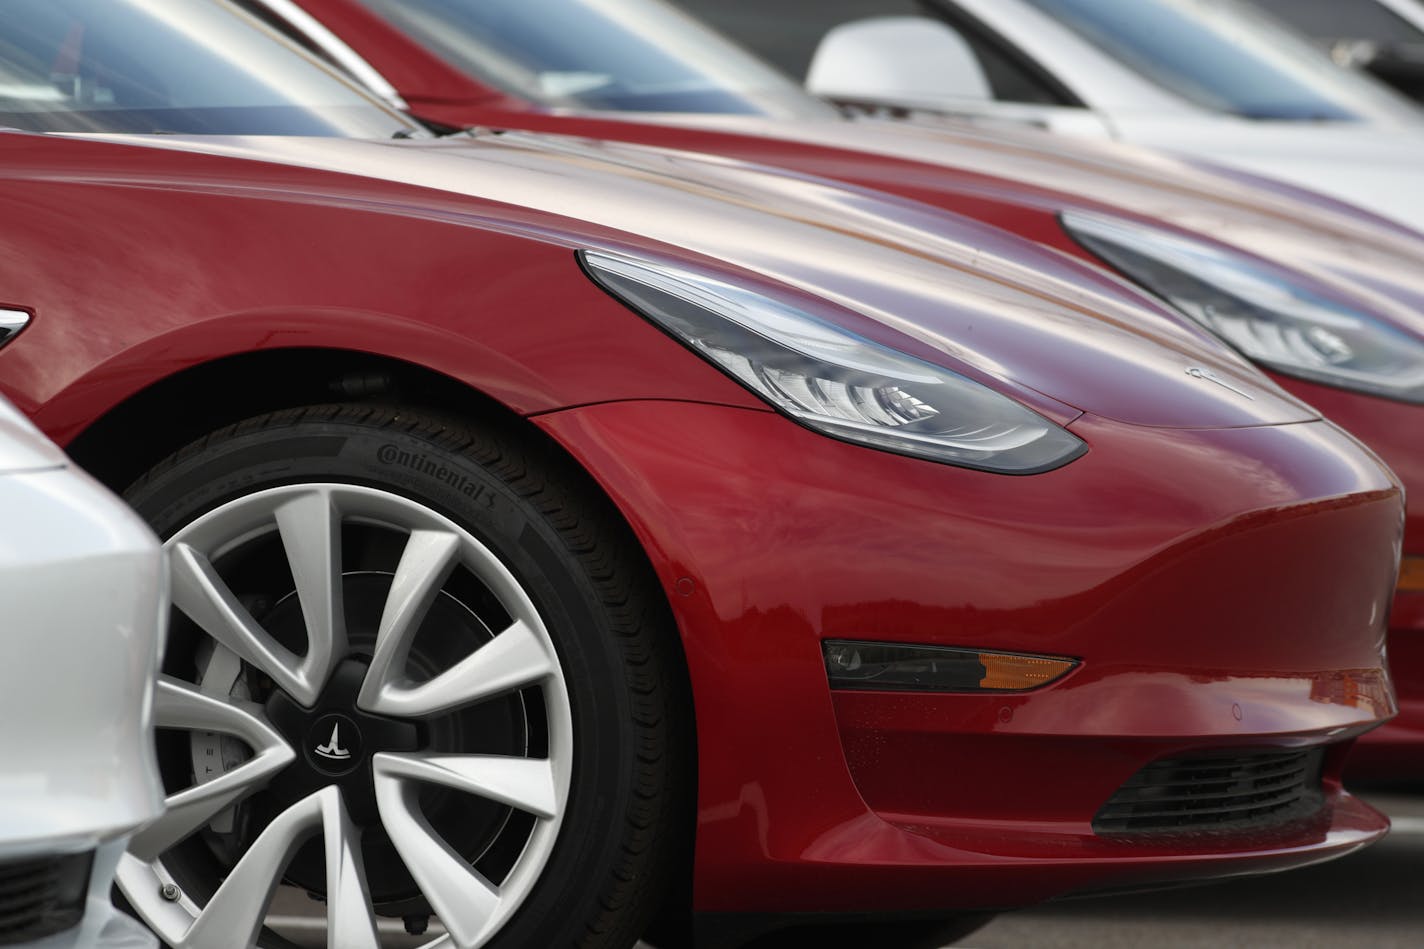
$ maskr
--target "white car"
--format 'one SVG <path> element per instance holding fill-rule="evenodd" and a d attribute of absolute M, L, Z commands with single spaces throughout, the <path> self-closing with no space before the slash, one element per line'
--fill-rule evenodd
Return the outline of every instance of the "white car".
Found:
<path fill-rule="evenodd" d="M 842 24 L 826 34 L 812 61 L 806 84 L 815 93 L 833 98 L 1018 120 L 1069 133 L 1102 137 L 1168 149 L 1284 179 L 1359 204 L 1424 230 L 1424 111 L 1370 77 L 1338 68 L 1320 49 L 1247 5 L 1231 0 L 922 0 L 927 17 L 879 17 Z"/>
<path fill-rule="evenodd" d="M 163 801 L 153 749 L 152 705 L 156 663 L 167 612 L 166 579 L 159 543 L 143 522 L 107 490 L 79 470 L 8 403 L 0 400 L 0 601 L 4 637 L 0 661 L 0 943 L 42 949 L 146 949 L 155 945 L 153 936 L 110 903 L 114 871 L 133 830 L 159 816 Z M 0 345 L 28 315 L 0 309 Z"/>

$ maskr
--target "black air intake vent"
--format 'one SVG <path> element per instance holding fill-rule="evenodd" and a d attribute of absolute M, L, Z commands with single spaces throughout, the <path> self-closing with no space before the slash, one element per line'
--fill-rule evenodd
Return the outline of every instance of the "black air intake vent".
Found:
<path fill-rule="evenodd" d="M 1103 835 L 1149 835 L 1252 831 L 1276 826 L 1314 814 L 1323 802 L 1320 780 L 1322 749 L 1165 759 L 1148 765 L 1125 783 L 1100 810 L 1093 821 L 1093 831 Z"/>
<path fill-rule="evenodd" d="M 61 932 L 78 924 L 82 918 L 89 882 L 92 853 L 0 862 L 0 945 L 26 942 Z"/>

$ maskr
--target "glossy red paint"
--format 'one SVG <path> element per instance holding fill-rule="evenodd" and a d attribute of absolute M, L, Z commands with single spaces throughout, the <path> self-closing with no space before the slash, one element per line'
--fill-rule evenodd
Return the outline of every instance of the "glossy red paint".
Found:
<path fill-rule="evenodd" d="M 1413 332 L 1424 333 L 1424 240 L 1396 225 L 1318 195 L 1238 173 L 1204 169 L 1181 160 L 1121 146 L 1065 141 L 1060 137 L 936 121 L 922 125 L 868 121 L 785 122 L 735 116 L 553 113 L 504 93 L 445 63 L 355 0 L 297 0 L 395 85 L 417 115 L 452 125 L 526 129 L 703 152 L 854 183 L 941 207 L 1099 264 L 1098 259 L 1066 235 L 1056 216 L 1066 210 L 1086 210 L 1180 228 L 1304 270 L 1375 306 Z M 1279 381 L 1377 451 L 1400 475 L 1411 498 L 1405 553 L 1424 557 L 1424 454 L 1414 433 L 1424 428 L 1424 407 L 1277 377 Z M 1424 746 L 1424 687 L 1415 693 L 1412 683 L 1424 680 L 1424 666 L 1400 671 L 1404 709 L 1396 723 L 1365 740 L 1380 747 L 1356 757 L 1361 778 L 1424 777 L 1423 755 L 1404 753 Z M 1396 664 L 1413 662 L 1412 641 L 1424 635 L 1424 594 L 1401 593 L 1393 608 Z"/>
<path fill-rule="evenodd" d="M 1357 733 L 1391 705 L 1379 680 L 1359 698 L 1330 699 L 1333 670 L 1352 669 L 1364 683 L 1380 675 L 1371 647 L 1337 634 L 1350 609 L 1331 592 L 1339 578 L 1361 571 L 1383 592 L 1394 567 L 1391 553 L 1361 562 L 1357 512 L 1345 509 L 1314 518 L 1344 493 L 1372 484 L 1377 529 L 1396 530 L 1398 513 L 1368 465 L 1315 465 L 1313 444 L 1349 441 L 1322 424 L 1172 434 L 1086 417 L 1072 425 L 1094 448 L 1082 461 L 1015 486 L 1012 504 L 1003 504 L 996 478 L 840 446 L 765 414 L 654 403 L 623 403 L 551 413 L 538 421 L 598 475 L 654 553 L 666 587 L 688 578 L 695 592 L 674 598 L 692 670 L 702 761 L 697 891 L 700 910 L 815 911 L 864 903 L 919 910 L 946 899 L 961 907 L 1011 902 L 1003 887 L 1023 869 L 1033 899 L 1169 878 L 1190 852 L 1238 873 L 1309 859 L 1278 840 L 1249 860 L 1210 840 L 1131 848 L 1093 835 L 1087 824 L 1106 797 L 1147 759 L 1193 750 L 1337 740 Z M 869 692 L 828 694 L 819 657 L 822 638 L 907 641 L 1076 655 L 1084 664 L 1064 680 L 1036 693 L 1007 696 L 923 696 Z M 1379 826 L 1332 783 L 1336 828 L 1308 834 L 1326 849 L 1355 847 Z M 1021 861 L 1055 855 L 1031 869 Z"/>
<path fill-rule="evenodd" d="M 373 212 L 391 188 L 383 183 L 270 164 L 253 173 L 233 159 L 162 152 L 119 144 L 65 144 L 39 136 L 0 134 L 6 168 L 0 180 L 0 213 L 40 221 L 26 233 L 25 252 L 2 263 L 5 293 L 37 312 L 24 342 L 3 352 L 5 390 L 52 436 L 67 443 L 105 411 L 164 376 L 232 355 L 253 351 L 326 348 L 390 355 L 460 380 L 524 415 L 582 402 L 657 397 L 763 405 L 708 365 L 677 361 L 680 347 L 580 277 L 570 280 L 574 248 L 530 240 L 547 217 L 492 203 L 431 193 L 422 197 L 420 215 Z M 295 197 L 262 205 L 268 233 L 260 240 L 234 240 L 250 231 L 251 203 L 272 187 Z M 74 228 L 65 221 L 78 191 L 97 220 L 120 222 L 105 228 Z M 470 294 L 470 261 L 501 277 L 481 281 L 477 307 Z M 117 236 L 123 243 L 146 248 L 141 262 L 113 252 Z M 510 312 L 541 313 L 540 321 L 508 320 Z M 610 361 L 599 366 L 584 356 L 595 347 Z M 380 267 L 362 262 L 377 248 Z M 133 211 L 139 194 L 148 202 L 140 215 Z M 76 259 L 89 261 L 82 275 L 74 273 Z M 220 270 L 204 266 L 206 259 L 223 261 Z"/>
<path fill-rule="evenodd" d="M 1339 788 L 1339 759 L 1354 737 L 1393 713 L 1380 654 L 1402 508 L 1398 484 L 1348 437 L 1208 341 L 1092 269 L 960 218 L 691 158 L 505 136 L 458 142 L 84 140 L 0 132 L 0 219 L 26 223 L 7 232 L 0 279 L 6 301 L 34 310 L 34 324 L 0 353 L 0 389 L 67 443 L 157 384 L 222 357 L 261 351 L 370 353 L 441 375 L 530 419 L 599 481 L 641 538 L 682 631 L 698 714 L 699 804 L 695 907 L 707 911 L 874 911 L 1020 905 L 1067 892 L 1278 869 L 1344 853 L 1382 835 L 1387 821 Z M 1070 425 L 1090 451 L 1050 474 L 1015 478 L 924 462 L 838 442 L 794 425 L 599 290 L 575 267 L 573 248 L 593 247 L 710 269 L 978 378 Z M 1204 839 L 1104 840 L 1084 830 L 1114 782 L 1165 753 L 1327 745 L 1326 803 L 1314 818 L 1270 832 Z M 819 655 L 824 636 L 1072 654 L 1083 666 L 1051 688 L 1013 697 L 832 694 Z M 1181 373 L 1183 364 L 1210 365 L 1257 397 L 1247 407 Z M 962 785 L 971 768 L 978 788 L 955 797 L 905 796 L 887 776 Z M 1099 766 L 1065 797 L 1053 765 L 1084 752 Z M 873 752 L 865 736 L 883 727 L 887 744 Z M 254 405 L 269 380 L 251 378 Z M 1344 669 L 1357 687 L 1334 687 Z"/>
<path fill-rule="evenodd" d="M 1400 589 L 1392 604 L 1388 645 L 1389 661 L 1400 704 L 1400 715 L 1360 743 L 1349 759 L 1350 777 L 1379 782 L 1424 782 L 1424 635 L 1424 591 Z M 1281 386 L 1314 405 L 1347 430 L 1362 438 L 1395 472 L 1408 489 L 1413 502 L 1408 507 L 1403 550 L 1417 557 L 1424 548 L 1424 489 L 1424 455 L 1420 449 L 1421 406 L 1406 405 L 1295 380 L 1276 377 Z"/>

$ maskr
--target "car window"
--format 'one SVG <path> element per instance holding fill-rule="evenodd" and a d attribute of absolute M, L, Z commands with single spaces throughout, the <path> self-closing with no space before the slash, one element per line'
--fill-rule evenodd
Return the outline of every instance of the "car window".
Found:
<path fill-rule="evenodd" d="M 276 134 L 373 137 L 420 134 L 417 125 L 366 96 L 346 81 L 231 8 L 211 0 L 0 0 L 0 125 L 34 131 L 215 134 Z"/>
<path fill-rule="evenodd" d="M 798 81 L 804 81 L 818 44 L 827 32 L 839 24 L 869 17 L 920 15 L 923 11 L 918 0 L 800 0 L 796 2 L 769 3 L 764 0 L 672 0 L 672 2 L 748 48 Z"/>
<path fill-rule="evenodd" d="M 810 96 L 789 79 L 675 9 L 654 0 L 360 0 L 368 8 L 457 68 L 489 85 L 525 99 L 553 107 L 617 110 L 815 116 L 834 114 L 829 107 Z"/>
<path fill-rule="evenodd" d="M 1029 58 L 988 27 L 953 4 L 925 4 L 929 11 L 937 14 L 944 24 L 963 38 L 976 58 L 987 81 L 994 100 L 1004 102 L 1074 106 L 1083 104 L 1064 86 Z"/>
<path fill-rule="evenodd" d="M 1414 107 L 1373 80 L 1341 69 L 1310 43 L 1252 9 L 1231 0 L 1025 0 L 1145 78 L 1205 108 L 1253 119 L 1319 121 L 1348 121 L 1370 119 L 1420 120 Z"/>
<path fill-rule="evenodd" d="M 866 18 L 896 16 L 923 16 L 926 12 L 924 0 L 820 0 L 774 5 L 758 0 L 672 0 L 676 4 L 731 37 L 799 81 L 804 81 L 819 43 L 829 31 L 839 25 Z M 968 42 L 990 87 L 994 100 L 1009 102 L 1068 105 L 1079 105 L 1072 95 L 992 34 L 956 18 L 952 27 Z"/>
<path fill-rule="evenodd" d="M 1308 36 L 1322 40 L 1353 39 L 1366 40 L 1382 44 L 1424 44 L 1424 32 L 1377 0 L 1250 0 L 1258 7 Z"/>

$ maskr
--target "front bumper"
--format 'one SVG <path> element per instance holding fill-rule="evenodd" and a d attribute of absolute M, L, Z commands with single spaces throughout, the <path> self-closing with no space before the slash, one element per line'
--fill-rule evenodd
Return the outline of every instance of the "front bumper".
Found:
<path fill-rule="evenodd" d="M 162 797 L 153 753 L 152 694 L 161 635 L 167 615 L 166 574 L 158 541 L 133 513 L 89 477 L 73 469 L 52 468 L 0 474 L 0 600 L 5 610 L 5 661 L 0 670 L 0 802 L 0 872 L 41 868 L 3 901 L 5 931 L 31 949 L 147 949 L 157 942 L 145 929 L 112 907 L 113 872 L 130 833 L 162 812 Z"/>
<path fill-rule="evenodd" d="M 130 831 L 160 814 L 163 802 L 153 748 L 152 697 L 162 630 L 166 622 L 166 579 L 161 550 L 151 531 L 113 495 L 77 469 L 53 469 L 0 475 L 0 522 L 6 526 L 0 548 L 0 601 L 5 604 L 5 662 L 0 671 L 0 721 L 26 725 L 0 729 L 0 801 L 0 856 L 45 852 L 51 840 L 102 842 Z"/>
<path fill-rule="evenodd" d="M 834 442 L 767 412 L 665 402 L 597 404 L 535 419 L 598 478 L 642 539 L 677 616 L 694 686 L 700 765 L 694 905 L 701 912 L 841 912 L 1009 907 L 1078 891 L 1281 869 L 1345 853 L 1383 834 L 1388 822 L 1338 787 L 1338 749 L 1394 712 L 1382 667 L 1383 622 L 1395 569 L 1401 510 L 1398 484 L 1352 442 L 1327 423 L 1201 432 L 1156 431 L 1084 417 L 1073 428 L 1091 447 L 1086 457 L 1056 472 L 1019 479 L 937 465 Z M 1106 840 L 1091 834 L 1092 815 L 1123 778 L 1155 758 L 1187 750 L 1332 745 L 1323 808 L 1308 822 L 1262 836 L 1149 843 Z M 829 638 L 929 643 L 1081 657 L 1082 667 L 1046 689 L 1012 696 L 831 693 L 819 644 Z M 1341 669 L 1379 687 L 1351 692 L 1328 685 Z"/>
<path fill-rule="evenodd" d="M 88 865 L 88 888 L 81 896 L 79 922 L 60 931 L 37 939 L 11 944 L 18 949 L 156 949 L 158 943 L 155 936 L 135 920 L 117 909 L 113 904 L 112 892 L 115 868 L 127 845 L 127 836 L 102 845 L 88 855 L 93 858 Z M 12 911 L 16 907 L 12 905 L 5 908 Z M 13 938 L 16 933 L 6 931 Z"/>
<path fill-rule="evenodd" d="M 1388 643 L 1389 662 L 1398 697 L 1400 714 L 1385 726 L 1370 733 L 1354 749 L 1347 768 L 1348 779 L 1389 783 L 1410 782 L 1424 785 L 1424 589 L 1398 590 L 1392 605 Z M 1424 428 L 1424 406 L 1404 403 L 1278 376 L 1275 381 L 1312 405 L 1379 454 L 1404 485 L 1408 502 L 1403 552 L 1407 557 L 1424 558 L 1424 447 L 1418 435 Z"/>

